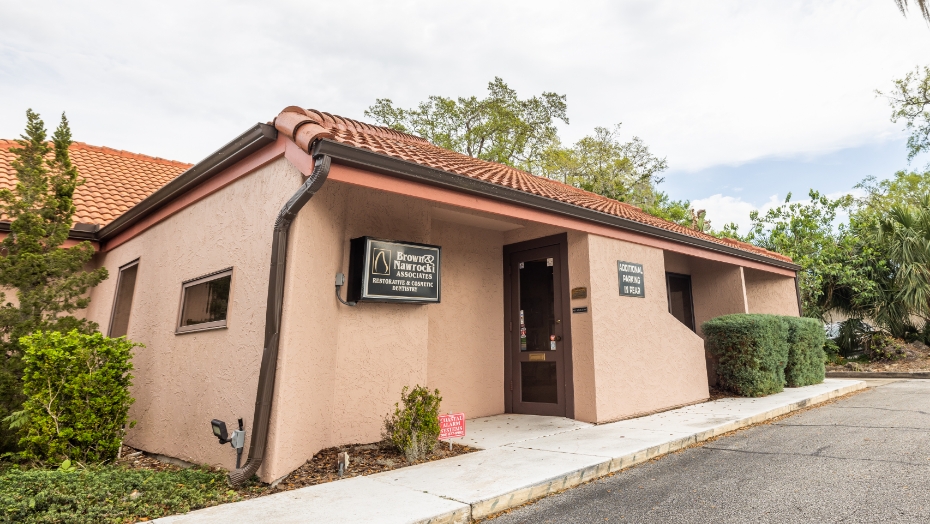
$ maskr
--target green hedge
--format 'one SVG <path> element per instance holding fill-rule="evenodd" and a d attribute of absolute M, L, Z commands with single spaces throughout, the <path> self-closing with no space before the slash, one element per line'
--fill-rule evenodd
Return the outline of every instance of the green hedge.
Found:
<path fill-rule="evenodd" d="M 789 350 L 788 337 L 788 325 L 780 316 L 753 314 L 735 314 L 718 317 L 702 324 L 708 350 L 718 358 L 717 370 L 720 386 L 743 396 L 753 397 L 764 396 L 782 391 L 785 384 L 785 367 L 787 363 Z"/>
<path fill-rule="evenodd" d="M 783 321 L 788 324 L 788 342 L 789 346 L 788 359 L 785 371 L 786 382 L 788 387 L 799 387 L 821 383 L 825 377 L 825 363 L 826 357 L 823 348 L 826 341 L 824 329 L 820 322 L 812 318 L 782 317 Z"/>

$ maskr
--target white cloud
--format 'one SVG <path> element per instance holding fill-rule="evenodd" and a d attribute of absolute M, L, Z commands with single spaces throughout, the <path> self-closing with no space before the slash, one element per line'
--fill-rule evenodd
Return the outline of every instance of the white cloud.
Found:
<path fill-rule="evenodd" d="M 751 222 L 749 218 L 751 211 L 759 209 L 757 206 L 738 197 L 731 196 L 718 193 L 709 197 L 692 201 L 691 206 L 696 210 L 704 209 L 707 213 L 707 217 L 715 229 L 721 229 L 725 224 L 736 223 L 739 227 L 739 232 L 743 234 L 747 233 Z M 767 203 L 761 207 L 763 212 L 771 207 L 778 205 L 782 201 L 774 194 Z"/>
<path fill-rule="evenodd" d="M 740 234 L 746 234 L 751 224 L 750 213 L 757 209 L 761 214 L 765 214 L 768 210 L 783 204 L 785 199 L 778 195 L 771 195 L 768 201 L 759 206 L 753 203 L 742 200 L 742 198 L 718 193 L 706 198 L 691 201 L 691 207 L 696 210 L 704 209 L 713 228 L 720 229 L 725 225 L 731 223 L 736 223 L 739 227 Z M 858 188 L 848 191 L 832 193 L 825 195 L 829 198 L 834 200 L 848 194 L 856 198 L 865 197 L 865 191 Z M 835 226 L 848 220 L 848 214 L 842 211 L 837 214 Z M 793 197 L 791 202 L 806 205 L 811 203 L 810 198 L 798 199 Z"/>
<path fill-rule="evenodd" d="M 480 95 L 491 78 L 498 74 L 525 96 L 547 90 L 568 94 L 570 124 L 562 132 L 567 140 L 577 139 L 596 126 L 624 122 L 624 132 L 639 135 L 674 168 L 692 170 L 721 163 L 736 164 L 763 157 L 810 154 L 898 137 L 901 127 L 888 123 L 888 106 L 872 92 L 927 60 L 930 32 L 916 12 L 904 19 L 890 0 L 782 0 L 628 1 L 524 2 L 472 1 L 468 5 L 426 1 L 256 2 L 65 2 L 50 10 L 45 3 L 0 0 L 0 137 L 13 137 L 22 130 L 25 107 L 37 108 L 50 122 L 67 109 L 78 140 L 195 162 L 255 122 L 271 120 L 285 105 L 298 104 L 356 117 L 379 96 L 410 106 L 434 93 L 450 96 Z"/>

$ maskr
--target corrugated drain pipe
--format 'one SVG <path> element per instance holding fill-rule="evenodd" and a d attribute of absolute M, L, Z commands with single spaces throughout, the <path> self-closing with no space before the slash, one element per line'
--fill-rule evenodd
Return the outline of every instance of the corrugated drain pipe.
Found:
<path fill-rule="evenodd" d="M 262 464 L 266 449 L 269 430 L 278 354 L 283 305 L 287 249 L 290 226 L 300 210 L 320 188 L 326 179 L 332 162 L 329 156 L 323 155 L 316 158 L 313 172 L 283 207 L 275 220 L 266 312 L 264 347 L 260 370 L 248 457 L 244 466 L 229 473 L 229 484 L 238 487 L 255 474 Z"/>

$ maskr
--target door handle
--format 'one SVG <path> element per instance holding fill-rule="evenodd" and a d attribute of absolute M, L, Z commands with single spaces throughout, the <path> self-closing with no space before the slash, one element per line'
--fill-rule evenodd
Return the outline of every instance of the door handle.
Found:
<path fill-rule="evenodd" d="M 561 341 L 562 339 L 562 337 L 558 335 L 550 335 L 550 341 Z"/>

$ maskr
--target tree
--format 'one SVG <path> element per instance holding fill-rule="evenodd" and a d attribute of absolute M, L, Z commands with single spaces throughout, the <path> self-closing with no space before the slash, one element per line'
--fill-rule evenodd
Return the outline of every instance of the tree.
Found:
<path fill-rule="evenodd" d="M 470 156 L 507 165 L 569 184 L 604 196 L 636 205 L 652 215 L 715 234 L 710 228 L 710 222 L 699 212 L 695 214 L 688 201 L 675 201 L 655 187 L 664 180 L 657 175 L 668 168 L 666 159 L 655 156 L 638 136 L 624 143 L 618 139 L 620 123 L 613 128 L 596 127 L 594 133 L 581 139 L 570 147 L 564 147 L 558 137 L 557 120 L 568 124 L 566 96 L 550 92 L 524 100 L 500 78 L 496 77 L 488 86 L 489 96 L 483 99 L 472 97 L 454 99 L 433 95 L 413 109 L 398 108 L 390 99 L 378 99 L 364 114 L 380 124 L 400 131 L 418 135 L 438 146 Z"/>
<path fill-rule="evenodd" d="M 895 203 L 876 221 L 871 223 L 868 238 L 875 245 L 881 247 L 886 259 L 884 277 L 883 295 L 876 305 L 873 316 L 896 336 L 901 336 L 912 327 L 911 317 L 920 317 L 925 325 L 930 319 L 930 194 L 925 194 L 917 204 L 905 203 Z"/>
<path fill-rule="evenodd" d="M 930 103 L 930 67 L 924 66 L 908 73 L 901 79 L 894 80 L 894 89 L 888 94 L 877 89 L 876 93 L 887 98 L 892 109 L 891 122 L 905 121 L 905 128 L 911 132 L 907 142 L 908 156 L 908 162 L 921 152 L 930 151 L 930 112 L 927 107 Z"/>
<path fill-rule="evenodd" d="M 788 194 L 784 204 L 769 210 L 763 216 L 757 211 L 751 212 L 752 227 L 745 240 L 762 247 L 791 257 L 801 268 L 798 274 L 804 315 L 821 319 L 831 309 L 840 309 L 849 314 L 860 315 L 873 303 L 876 290 L 870 272 L 874 259 L 872 251 L 864 250 L 847 224 L 836 225 L 838 211 L 849 211 L 854 203 L 853 196 L 847 195 L 834 200 L 811 189 L 809 203 L 791 202 L 792 194 Z"/>
<path fill-rule="evenodd" d="M 0 245 L 0 286 L 16 290 L 16 303 L 8 302 L 5 293 L 0 293 L 0 406 L 0 419 L 6 419 L 19 409 L 24 399 L 22 392 L 22 350 L 19 338 L 37 331 L 68 332 L 75 329 L 85 334 L 97 330 L 97 324 L 73 316 L 74 311 L 86 308 L 89 303 L 87 291 L 108 277 L 107 270 L 103 268 L 88 271 L 84 269 L 95 253 L 91 244 L 85 241 L 68 248 L 62 247 L 72 226 L 74 212 L 73 193 L 82 182 L 70 159 L 71 132 L 65 114 L 52 137 L 52 145 L 48 145 L 45 124 L 36 113 L 27 109 L 27 126 L 16 148 L 10 148 L 15 157 L 12 163 L 18 181 L 14 189 L 0 190 L 0 215 L 10 222 L 10 232 Z M 15 446 L 16 438 L 9 430 L 0 433 L 0 450 L 8 450 Z"/>
<path fill-rule="evenodd" d="M 507 165 L 531 172 L 536 170 L 543 154 L 557 138 L 556 120 L 568 123 L 566 96 L 548 92 L 523 100 L 499 77 L 488 83 L 488 97 L 481 99 L 473 97 L 452 99 L 433 95 L 413 109 L 397 108 L 390 99 L 377 99 L 375 104 L 363 113 L 380 124 L 400 131 L 419 135 L 434 144 L 469 156 Z"/>
<path fill-rule="evenodd" d="M 634 137 L 630 142 L 621 143 L 618 138 L 620 123 L 613 128 L 596 127 L 593 134 L 582 138 L 569 148 L 564 148 L 555 143 L 545 153 L 539 174 L 611 198 L 643 207 L 655 205 L 657 200 L 655 185 L 663 181 L 656 175 L 667 168 L 666 159 L 655 157 L 639 137 Z"/>

